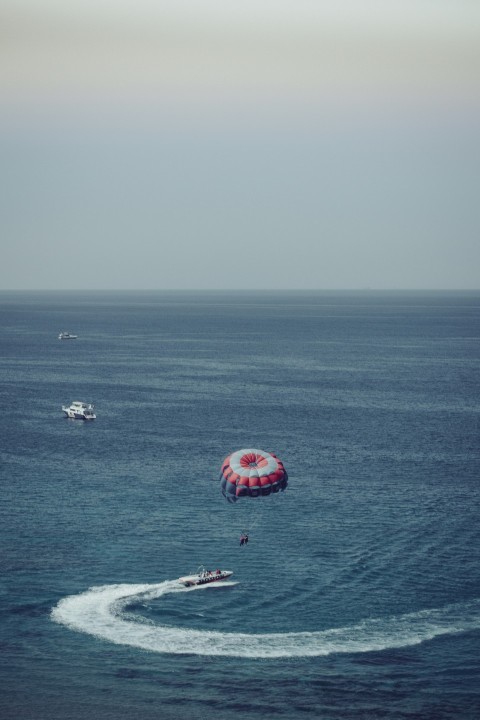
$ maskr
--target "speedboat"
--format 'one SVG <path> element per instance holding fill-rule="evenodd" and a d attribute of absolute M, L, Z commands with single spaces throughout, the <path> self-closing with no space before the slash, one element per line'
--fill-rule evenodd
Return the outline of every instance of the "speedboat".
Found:
<path fill-rule="evenodd" d="M 233 571 L 216 569 L 218 570 L 207 570 L 202 566 L 198 568 L 197 573 L 187 576 L 181 577 L 177 580 L 187 587 L 202 585 L 217 582 L 228 578 L 233 575 Z"/>
<path fill-rule="evenodd" d="M 79 338 L 78 337 L 78 336 L 65 331 L 61 331 L 58 337 L 58 339 L 62 340 L 75 339 Z"/>
<path fill-rule="evenodd" d="M 96 418 L 93 405 L 82 402 L 74 401 L 76 402 L 72 402 L 70 406 L 62 406 L 63 411 L 68 418 L 87 420 L 92 420 Z"/>

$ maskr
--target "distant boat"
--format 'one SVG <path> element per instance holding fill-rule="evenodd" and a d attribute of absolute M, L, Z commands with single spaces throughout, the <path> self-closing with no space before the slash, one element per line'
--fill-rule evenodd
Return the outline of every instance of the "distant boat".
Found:
<path fill-rule="evenodd" d="M 66 416 L 66 417 L 74 419 L 91 420 L 97 419 L 94 410 L 94 405 L 76 401 L 72 402 L 70 406 L 62 406 L 62 409 Z"/>
<path fill-rule="evenodd" d="M 58 339 L 63 340 L 76 339 L 79 337 L 78 336 L 74 334 L 70 334 L 69 332 L 62 331 L 64 332 L 60 332 Z"/>

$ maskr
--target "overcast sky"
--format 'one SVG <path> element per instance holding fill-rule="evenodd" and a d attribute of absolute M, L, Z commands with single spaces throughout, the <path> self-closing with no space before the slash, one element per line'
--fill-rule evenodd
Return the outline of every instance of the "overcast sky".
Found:
<path fill-rule="evenodd" d="M 207 289 L 480 288 L 480 2 L 476 0 L 141 0 L 1 0 L 0 13 L 0 289 Z"/>

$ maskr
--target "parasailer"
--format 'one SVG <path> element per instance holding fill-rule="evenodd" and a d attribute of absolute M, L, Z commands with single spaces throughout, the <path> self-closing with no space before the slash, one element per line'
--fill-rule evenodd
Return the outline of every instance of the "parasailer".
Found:
<path fill-rule="evenodd" d="M 239 498 L 247 496 L 254 497 L 263 496 L 285 490 L 288 482 L 288 476 L 282 462 L 273 454 L 257 449 L 242 449 L 231 454 L 223 461 L 220 476 L 222 492 L 229 502 L 236 502 Z"/>

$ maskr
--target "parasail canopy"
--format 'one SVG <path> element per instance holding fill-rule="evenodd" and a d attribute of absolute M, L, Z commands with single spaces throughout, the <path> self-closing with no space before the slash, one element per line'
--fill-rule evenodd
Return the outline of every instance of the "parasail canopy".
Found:
<path fill-rule="evenodd" d="M 274 454 L 258 449 L 241 449 L 228 456 L 223 462 L 220 477 L 223 495 L 231 502 L 235 502 L 241 497 L 245 496 L 256 497 L 285 490 L 288 480 L 288 475 L 282 463 Z"/>

